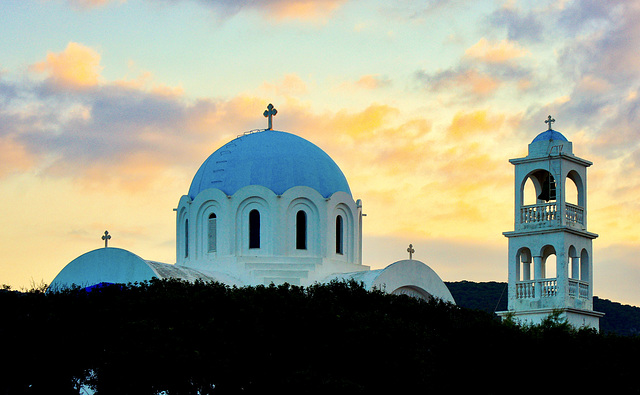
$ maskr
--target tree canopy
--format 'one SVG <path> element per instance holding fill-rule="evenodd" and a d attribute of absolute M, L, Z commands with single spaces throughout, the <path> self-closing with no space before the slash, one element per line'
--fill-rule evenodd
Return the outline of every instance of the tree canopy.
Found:
<path fill-rule="evenodd" d="M 592 373 L 612 379 L 607 388 L 622 390 L 636 389 L 635 371 L 623 363 L 640 352 L 638 338 L 601 335 L 589 330 L 575 330 L 552 318 L 539 327 L 522 327 L 498 320 L 494 315 L 435 300 L 427 302 L 379 291 L 369 292 L 356 282 L 335 282 L 307 287 L 284 285 L 235 288 L 216 283 L 187 283 L 176 280 L 154 280 L 148 283 L 108 286 L 89 291 L 77 289 L 58 292 L 28 292 L 0 291 L 0 303 L 3 319 L 0 331 L 5 353 L 0 390 L 1 394 L 76 394 L 85 388 L 99 394 L 221 394 L 278 392 L 283 393 L 396 393 L 416 389 L 427 392 L 476 390 L 485 393 L 506 393 L 542 374 L 546 388 L 590 388 Z M 562 375 L 552 374 L 560 368 Z"/>

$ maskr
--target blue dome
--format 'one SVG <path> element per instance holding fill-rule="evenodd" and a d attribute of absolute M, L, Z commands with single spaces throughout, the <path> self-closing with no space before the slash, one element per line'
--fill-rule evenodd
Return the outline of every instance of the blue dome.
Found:
<path fill-rule="evenodd" d="M 568 141 L 565 136 L 564 136 L 560 133 L 554 130 L 550 129 L 540 133 L 537 137 L 536 136 L 532 142 L 543 141 L 555 140 L 564 141 Z"/>
<path fill-rule="evenodd" d="M 264 131 L 245 135 L 231 141 L 214 152 L 201 166 L 194 177 L 189 190 L 189 198 L 194 199 L 201 191 L 211 188 L 218 188 L 230 196 L 246 185 L 261 185 L 268 188 L 278 195 L 295 186 L 305 186 L 313 188 L 326 198 L 339 191 L 351 194 L 347 180 L 337 164 L 321 149 L 307 140 L 292 134 L 273 130 Z"/>

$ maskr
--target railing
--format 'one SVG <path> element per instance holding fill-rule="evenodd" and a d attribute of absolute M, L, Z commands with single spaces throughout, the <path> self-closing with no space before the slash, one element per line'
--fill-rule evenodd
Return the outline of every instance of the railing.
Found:
<path fill-rule="evenodd" d="M 516 298 L 519 299 L 536 298 L 536 288 L 540 288 L 540 295 L 542 298 L 555 296 L 558 292 L 557 281 L 556 279 L 545 279 L 541 280 L 533 280 L 523 281 L 516 283 Z"/>
<path fill-rule="evenodd" d="M 516 283 L 516 299 L 526 299 L 535 297 L 535 281 L 525 281 L 523 282 Z"/>
<path fill-rule="evenodd" d="M 574 298 L 585 299 L 589 299 L 589 284 L 586 282 L 574 279 L 569 279 L 569 296 Z"/>
<path fill-rule="evenodd" d="M 540 288 L 540 297 L 544 298 L 548 297 L 552 297 L 558 294 L 557 279 L 553 278 L 552 279 L 532 280 L 520 281 L 516 283 L 516 299 L 532 299 L 536 298 L 536 289 Z M 589 283 L 574 279 L 568 279 L 568 296 L 574 298 L 585 299 L 589 299 Z"/>
<path fill-rule="evenodd" d="M 529 205 L 521 207 L 521 218 L 520 222 L 524 224 L 533 223 L 537 223 L 553 221 L 557 220 L 557 203 L 542 203 L 544 204 Z"/>
<path fill-rule="evenodd" d="M 556 202 L 549 203 L 521 206 L 520 221 L 521 224 L 541 225 L 551 225 L 555 222 L 556 223 L 560 218 L 558 214 L 558 207 Z M 584 208 L 570 203 L 566 203 L 565 208 L 565 217 L 568 224 L 572 224 L 584 225 Z"/>
<path fill-rule="evenodd" d="M 572 222 L 579 224 L 584 225 L 584 208 L 570 203 L 566 203 L 566 214 L 565 214 L 567 221 Z"/>

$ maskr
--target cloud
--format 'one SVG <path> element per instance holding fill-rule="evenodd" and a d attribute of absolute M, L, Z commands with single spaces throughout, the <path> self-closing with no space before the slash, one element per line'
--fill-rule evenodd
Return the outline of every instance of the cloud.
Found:
<path fill-rule="evenodd" d="M 505 29 L 509 40 L 532 42 L 538 42 L 542 40 L 545 30 L 545 24 L 539 11 L 535 10 L 529 10 L 525 11 L 520 9 L 511 2 L 507 2 L 501 7 L 492 12 L 488 17 L 489 25 L 494 29 Z"/>
<path fill-rule="evenodd" d="M 70 42 L 65 49 L 65 50 L 59 53 L 48 53 L 45 60 L 34 64 L 31 68 L 34 72 L 46 74 L 48 80 L 55 86 L 59 88 L 74 89 L 86 89 L 97 85 L 101 77 L 100 55 L 94 50 L 88 47 L 78 43 Z"/>
<path fill-rule="evenodd" d="M 262 7 L 266 8 L 272 15 L 279 19 L 291 19 L 312 20 L 327 17 L 343 4 L 346 0 L 282 0 L 278 1 L 271 1 L 263 2 Z"/>
<path fill-rule="evenodd" d="M 469 58 L 489 63 L 507 63 L 519 58 L 526 56 L 528 52 L 519 46 L 517 42 L 506 40 L 502 40 L 496 43 L 490 43 L 486 38 L 481 38 L 477 43 L 470 47 L 465 52 L 465 56 L 469 57 Z"/>
<path fill-rule="evenodd" d="M 8 176 L 10 174 L 26 171 L 34 165 L 35 160 L 33 155 L 21 144 L 9 137 L 3 136 L 5 137 L 0 137 L 0 157 L 3 159 L 0 162 L 0 178 Z"/>
<path fill-rule="evenodd" d="M 475 98 L 485 97 L 495 92 L 501 84 L 501 80 L 491 75 L 474 68 L 460 67 L 461 68 L 444 70 L 429 74 L 423 71 L 416 72 L 416 76 L 417 80 L 424 85 L 425 89 L 429 91 L 440 91 L 450 93 L 456 93 L 462 96 L 471 95 Z"/>
<path fill-rule="evenodd" d="M 75 7 L 83 9 L 87 9 L 101 7 L 106 5 L 109 3 L 123 3 L 127 0 L 67 0 L 68 3 Z"/>
<path fill-rule="evenodd" d="M 269 15 L 277 20 L 316 20 L 326 18 L 343 5 L 348 0 L 265 0 L 261 1 L 239 0 L 199 0 L 199 2 L 216 10 L 222 18 L 228 18 L 238 13 L 244 9 L 256 9 L 265 12 Z M 175 1 L 185 1 L 183 0 L 172 0 Z"/>
<path fill-rule="evenodd" d="M 375 74 L 376 75 L 370 74 L 362 76 L 359 80 L 355 82 L 355 86 L 362 89 L 369 90 L 373 90 L 382 88 L 390 86 L 391 84 L 390 78 Z"/>
<path fill-rule="evenodd" d="M 263 92 L 265 96 L 282 96 L 286 97 L 301 96 L 308 93 L 308 88 L 306 82 L 297 75 L 292 73 L 284 76 L 281 81 L 274 83 L 265 82 L 260 90 Z"/>
<path fill-rule="evenodd" d="M 505 119 L 504 115 L 491 116 L 486 110 L 477 110 L 479 111 L 467 112 L 458 112 L 455 114 L 451 124 L 447 130 L 449 136 L 459 140 L 480 133 L 489 133 L 492 131 L 498 130 L 502 125 Z"/>

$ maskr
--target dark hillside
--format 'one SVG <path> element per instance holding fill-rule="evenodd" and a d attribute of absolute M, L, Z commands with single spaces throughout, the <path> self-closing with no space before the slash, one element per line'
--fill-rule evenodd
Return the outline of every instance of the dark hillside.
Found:
<path fill-rule="evenodd" d="M 458 305 L 465 308 L 480 310 L 492 314 L 496 311 L 502 311 L 507 309 L 507 295 L 506 282 L 479 282 L 461 281 L 459 282 L 447 282 L 446 284 Z M 627 336 L 635 336 L 640 334 L 640 308 L 615 302 L 595 296 L 593 301 L 595 310 L 606 314 L 600 321 L 600 332 Z"/>

